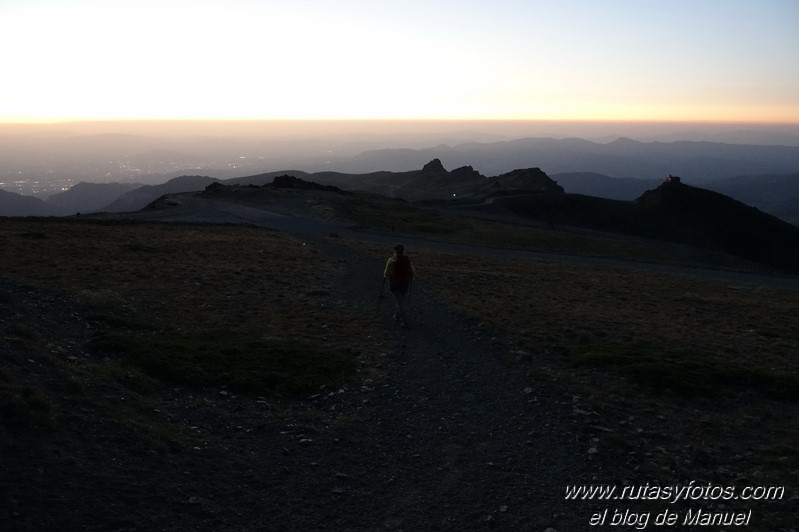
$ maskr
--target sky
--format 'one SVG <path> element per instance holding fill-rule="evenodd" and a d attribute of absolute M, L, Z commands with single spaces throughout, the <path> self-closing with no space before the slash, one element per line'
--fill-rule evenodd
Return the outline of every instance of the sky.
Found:
<path fill-rule="evenodd" d="M 365 119 L 698 121 L 702 122 L 799 123 L 799 3 L 795 0 L 419 0 L 221 0 L 0 0 L 0 122 L 13 123 L 94 120 Z"/>

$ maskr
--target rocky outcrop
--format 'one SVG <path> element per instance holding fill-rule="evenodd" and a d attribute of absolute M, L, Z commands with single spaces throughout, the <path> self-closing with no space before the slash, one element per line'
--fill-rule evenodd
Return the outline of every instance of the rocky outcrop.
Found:
<path fill-rule="evenodd" d="M 335 186 L 324 185 L 314 182 L 307 181 L 290 175 L 276 176 L 270 186 L 274 188 L 310 190 L 317 190 L 337 192 L 342 192 L 341 189 Z"/>
<path fill-rule="evenodd" d="M 507 188 L 520 189 L 537 192 L 552 193 L 563 193 L 564 189 L 539 168 L 517 169 L 497 177 L 498 181 Z"/>
<path fill-rule="evenodd" d="M 430 175 L 444 175 L 448 174 L 447 170 L 444 167 L 440 160 L 437 158 L 431 161 L 424 166 L 421 171 L 421 174 Z"/>
<path fill-rule="evenodd" d="M 232 193 L 254 193 L 271 189 L 286 189 L 299 190 L 326 191 L 340 193 L 346 193 L 336 186 L 324 185 L 314 182 L 305 180 L 289 175 L 283 175 L 274 177 L 272 182 L 261 186 L 253 185 L 228 185 L 221 183 L 214 183 L 210 185 L 200 194 L 205 197 L 216 196 Z"/>
<path fill-rule="evenodd" d="M 484 176 L 475 170 L 474 170 L 472 166 L 464 166 L 453 170 L 449 173 L 453 178 L 461 180 L 479 180 L 484 179 Z"/>

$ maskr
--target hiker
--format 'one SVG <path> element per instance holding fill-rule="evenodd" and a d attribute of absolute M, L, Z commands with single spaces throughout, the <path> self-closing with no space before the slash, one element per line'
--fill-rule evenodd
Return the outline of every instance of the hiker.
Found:
<path fill-rule="evenodd" d="M 410 288 L 415 271 L 410 259 L 405 253 L 403 244 L 398 243 L 394 247 L 395 254 L 387 260 L 384 272 L 384 276 L 389 282 L 389 289 L 395 299 L 396 303 L 395 321 L 400 322 L 407 328 L 408 326 L 408 321 L 404 303 L 404 299 Z"/>

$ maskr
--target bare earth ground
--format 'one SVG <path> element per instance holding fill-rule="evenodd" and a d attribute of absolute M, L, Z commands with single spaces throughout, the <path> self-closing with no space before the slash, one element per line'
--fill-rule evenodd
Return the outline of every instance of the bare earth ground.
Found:
<path fill-rule="evenodd" d="M 600 476 L 604 469 L 587 453 L 570 394 L 549 385 L 537 388 L 535 394 L 525 393 L 526 381 L 498 359 L 499 345 L 484 345 L 475 327 L 454 315 L 425 290 L 414 293 L 418 327 L 405 334 L 396 331 L 386 303 L 381 324 L 390 332 L 380 353 L 371 347 L 368 375 L 373 379 L 323 390 L 303 401 L 230 393 L 218 388 L 198 390 L 160 385 L 131 368 L 94 357 L 82 347 L 104 324 L 88 319 L 86 307 L 63 293 L 5 282 L 4 303 L 10 307 L 5 379 L 19 378 L 22 399 L 37 393 L 48 408 L 33 409 L 34 424 L 23 418 L 8 426 L 4 438 L 3 482 L 7 495 L 4 524 L 20 530 L 185 530 L 288 530 L 465 529 L 489 527 L 541 530 L 551 525 L 578 529 L 586 517 L 563 502 L 563 486 L 587 473 Z M 156 230 L 166 235 L 150 234 L 150 256 L 157 259 L 164 244 L 190 254 L 179 242 L 194 230 L 211 254 L 215 238 L 256 231 L 248 228 L 103 227 L 22 223 L 6 232 L 7 243 L 18 245 L 5 270 L 46 284 L 53 273 L 55 283 L 90 283 L 108 256 L 86 263 L 81 245 L 104 247 L 106 238 L 121 237 L 118 246 L 143 246 L 134 233 Z M 372 314 L 377 285 L 381 264 L 330 241 L 321 245 L 326 257 L 342 261 L 341 277 L 332 277 L 330 299 L 343 298 L 363 316 Z M 107 277 L 118 289 L 111 295 L 98 277 L 93 295 L 103 294 L 103 310 L 111 299 L 130 301 L 167 321 L 148 285 L 168 288 L 202 274 L 208 303 L 221 303 L 210 286 L 219 283 L 227 294 L 237 289 L 239 277 L 215 260 L 211 271 L 183 271 L 169 283 L 159 276 L 129 288 Z M 43 251 L 64 245 L 55 263 L 22 264 L 23 248 L 32 238 Z M 186 291 L 162 300 L 183 310 L 204 292 Z M 312 312 L 315 318 L 340 323 L 339 308 Z M 191 269 L 191 263 L 172 253 L 173 269 Z M 89 242 L 78 237 L 84 231 L 96 231 Z M 151 264 L 156 272 L 169 272 L 165 265 Z M 194 318 L 210 319 L 211 314 L 198 312 Z"/>
<path fill-rule="evenodd" d="M 678 276 L 508 258 L 476 259 L 429 249 L 414 250 L 420 277 L 412 295 L 414 327 L 405 332 L 394 327 L 389 299 L 382 300 L 379 320 L 374 315 L 385 248 L 336 238 L 303 237 L 306 242 L 246 227 L 59 224 L 3 221 L 2 343 L 0 391 L 8 421 L 2 424 L 0 527 L 11 530 L 559 530 L 588 530 L 591 513 L 605 508 L 662 511 L 664 503 L 564 501 L 566 484 L 714 483 L 720 485 L 785 485 L 788 493 L 781 501 L 726 504 L 727 510 L 753 510 L 752 530 L 791 530 L 796 522 L 796 401 L 763 392 L 796 377 L 796 290 L 693 280 Z M 92 338 L 109 330 L 137 334 L 134 320 L 143 318 L 173 332 L 227 326 L 249 333 L 302 337 L 351 353 L 360 364 L 355 375 L 298 397 L 274 391 L 237 391 L 223 385 L 193 386 L 161 379 L 85 348 Z M 739 366 L 762 373 L 762 382 L 721 381 L 708 388 L 673 391 L 674 379 L 653 390 L 651 371 L 683 370 L 689 348 L 711 361 L 697 369 L 699 379 L 716 376 L 716 359 L 724 353 Z M 655 347 L 664 348 L 672 365 L 632 372 L 620 347 L 649 356 Z M 724 503 L 703 501 L 697 506 L 724 509 Z"/>

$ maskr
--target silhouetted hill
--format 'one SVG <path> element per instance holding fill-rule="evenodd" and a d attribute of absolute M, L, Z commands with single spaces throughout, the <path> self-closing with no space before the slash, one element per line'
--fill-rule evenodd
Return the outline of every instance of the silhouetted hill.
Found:
<path fill-rule="evenodd" d="M 218 179 L 205 176 L 182 176 L 173 179 L 163 184 L 152 186 L 148 185 L 140 187 L 125 194 L 100 210 L 107 212 L 128 212 L 140 210 L 165 194 L 185 192 L 193 192 L 202 190 L 211 183 L 218 182 Z"/>
<path fill-rule="evenodd" d="M 496 179 L 503 187 L 508 188 L 524 190 L 532 192 L 553 193 L 564 193 L 563 187 L 557 183 L 539 168 L 528 168 L 526 169 L 516 169 L 510 172 L 500 175 Z"/>
<path fill-rule="evenodd" d="M 142 186 L 138 184 L 124 183 L 95 183 L 79 182 L 68 190 L 49 197 L 46 202 L 68 213 L 86 213 L 100 210 L 125 194 Z"/>
<path fill-rule="evenodd" d="M 275 188 L 286 189 L 309 190 L 317 190 L 333 192 L 342 192 L 341 189 L 335 186 L 327 185 L 322 185 L 318 183 L 310 181 L 307 181 L 297 177 L 289 175 L 282 175 L 274 178 L 272 183 L 264 186 Z"/>
<path fill-rule="evenodd" d="M 311 174 L 296 170 L 273 172 L 225 180 L 224 184 L 259 185 L 271 184 L 275 177 L 286 175 L 304 178 L 349 190 L 356 190 L 413 200 L 452 198 L 454 193 L 457 197 L 487 197 L 501 191 L 512 191 L 517 194 L 524 191 L 559 192 L 559 184 L 566 192 L 602 198 L 630 201 L 637 198 L 646 190 L 657 186 L 660 181 L 631 178 L 617 178 L 598 173 L 586 172 L 556 174 L 551 178 L 539 169 L 514 170 L 494 177 L 485 177 L 471 166 L 462 166 L 448 172 L 439 158 L 420 165 L 421 170 L 402 172 L 383 171 L 361 174 L 351 174 L 339 172 L 319 172 Z M 799 175 L 745 176 L 710 182 L 705 186 L 795 224 L 799 222 Z M 627 139 L 620 139 L 614 142 L 618 145 L 641 144 Z"/>
<path fill-rule="evenodd" d="M 219 179 L 200 176 L 176 176 L 165 183 L 158 185 L 149 185 L 122 183 L 79 183 L 64 192 L 56 194 L 47 199 L 47 203 L 58 207 L 61 214 L 85 213 L 102 211 L 111 212 L 128 212 L 138 210 L 164 194 L 202 190 L 211 180 L 215 181 Z M 250 184 L 259 185 L 270 183 L 276 176 L 284 175 L 304 176 L 308 174 L 300 171 L 281 171 L 229 179 L 224 182 L 232 184 Z"/>
<path fill-rule="evenodd" d="M 509 215 L 551 224 L 573 226 L 668 241 L 727 253 L 786 271 L 799 273 L 799 228 L 731 198 L 709 190 L 678 183 L 665 183 L 652 190 L 647 191 L 634 201 L 622 201 L 575 194 L 543 194 L 500 197 L 468 208 L 506 217 Z"/>
<path fill-rule="evenodd" d="M 404 188 L 408 176 L 415 172 L 403 172 L 399 173 L 382 171 L 364 174 L 352 174 L 330 171 L 323 171 L 314 173 L 281 172 L 281 173 L 303 178 L 322 184 L 336 186 L 342 189 L 352 191 L 361 191 L 384 195 L 388 197 L 397 197 Z"/>
<path fill-rule="evenodd" d="M 720 193 L 679 183 L 666 182 L 654 190 L 648 191 L 635 201 L 638 230 L 644 236 L 673 240 L 701 247 L 713 247 L 738 256 L 787 270 L 799 271 L 799 228 Z"/>
<path fill-rule="evenodd" d="M 629 233 L 634 219 L 632 206 L 632 202 L 609 199 L 570 193 L 553 193 L 523 194 L 521 190 L 509 194 L 495 193 L 490 196 L 491 200 L 469 208 L 504 216 L 514 216 L 543 223 L 583 227 L 610 232 Z"/>
<path fill-rule="evenodd" d="M 708 184 L 708 188 L 727 195 L 745 203 L 756 207 L 793 224 L 799 226 L 799 173 L 776 175 L 739 176 Z"/>
<path fill-rule="evenodd" d="M 723 194 L 775 216 L 794 225 L 799 226 L 799 174 L 791 174 L 739 176 L 704 183 L 703 187 Z M 634 200 L 646 190 L 656 187 L 660 181 L 631 178 L 617 178 L 590 172 L 554 174 L 553 178 L 563 185 L 567 192 L 621 200 Z"/>
<path fill-rule="evenodd" d="M 424 165 L 420 171 L 408 174 L 408 178 L 402 187 L 414 192 L 406 196 L 401 193 L 397 195 L 410 199 L 430 199 L 469 194 L 476 187 L 481 187 L 489 181 L 470 166 L 461 166 L 450 172 L 445 169 L 440 159 L 436 158 Z"/>
<path fill-rule="evenodd" d="M 224 183 L 228 185 L 253 185 L 260 186 L 272 183 L 276 177 L 287 175 L 300 178 L 309 176 L 307 172 L 295 170 L 286 170 L 280 171 L 272 172 L 224 180 Z"/>
<path fill-rule="evenodd" d="M 209 197 L 223 195 L 227 195 L 231 192 L 244 192 L 244 193 L 267 189 L 284 189 L 308 191 L 320 191 L 344 193 L 340 188 L 330 185 L 322 185 L 318 183 L 304 180 L 294 176 L 286 174 L 274 177 L 270 183 L 259 185 L 250 184 L 246 185 L 230 184 L 227 182 L 216 182 L 208 185 L 200 196 Z"/>
<path fill-rule="evenodd" d="M 38 198 L 18 194 L 0 189 L 0 216 L 60 216 L 65 214 L 65 211 L 56 206 L 50 205 L 44 201 Z"/>
<path fill-rule="evenodd" d="M 392 197 L 399 197 L 410 201 L 468 197 L 481 198 L 498 190 L 511 189 L 520 189 L 530 193 L 535 192 L 562 192 L 562 188 L 538 168 L 517 169 L 495 177 L 486 177 L 471 166 L 465 165 L 448 172 L 441 160 L 436 158 L 424 164 L 420 170 L 401 172 L 382 171 L 364 174 L 348 174 L 333 172 L 322 172 L 308 175 L 314 180 L 322 183 L 333 184 L 347 190 L 359 190 Z"/>

